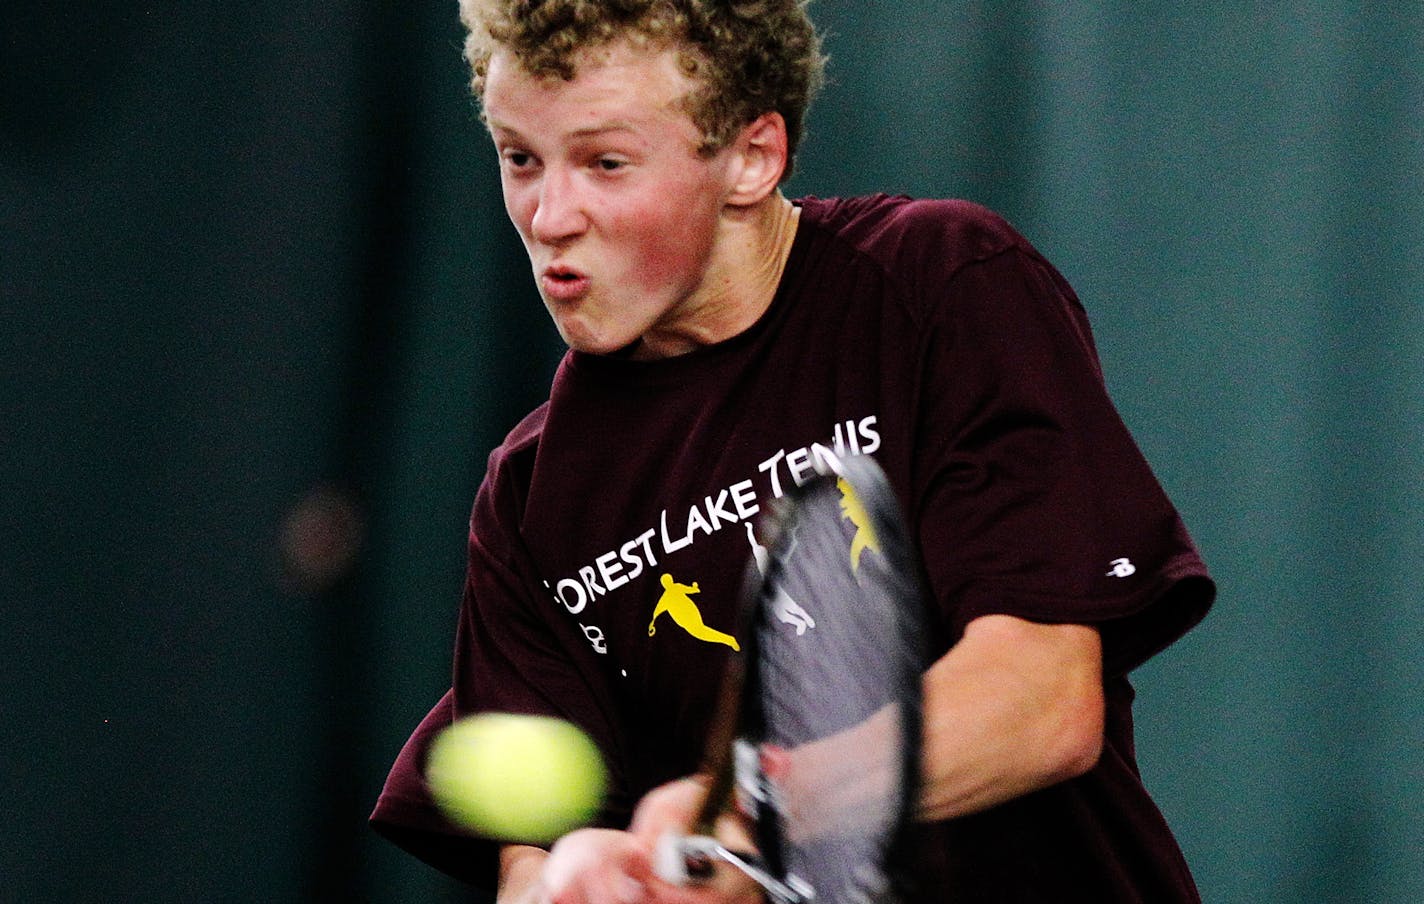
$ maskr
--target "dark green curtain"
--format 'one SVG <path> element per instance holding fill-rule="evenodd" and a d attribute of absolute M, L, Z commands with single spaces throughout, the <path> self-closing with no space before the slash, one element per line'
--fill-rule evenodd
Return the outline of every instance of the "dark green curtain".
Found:
<path fill-rule="evenodd" d="M 1424 618 L 1417 578 L 1424 542 L 1424 8 L 1417 4 L 897 4 L 868 1 L 818 4 L 831 31 L 835 81 L 814 120 L 802 184 L 821 193 L 876 189 L 968 196 L 1002 209 L 1062 268 L 1090 310 L 1113 394 L 1200 543 L 1222 586 L 1219 606 L 1199 630 L 1137 674 L 1143 773 L 1178 833 L 1208 901 L 1424 901 Z"/>
<path fill-rule="evenodd" d="M 446 686 L 468 507 L 490 447 L 544 393 L 558 350 L 500 206 L 492 156 L 465 90 L 453 2 L 23 3 L 0 6 L 0 678 L 4 687 L 0 877 L 4 900 L 470 900 L 470 896 L 370 835 L 363 819 L 405 734 Z M 1424 652 L 1419 570 L 1424 544 L 1424 8 L 1416 4 L 1020 4 L 815 0 L 832 58 L 830 84 L 814 111 L 792 194 L 886 191 L 977 199 L 1007 214 L 1073 281 L 1092 316 L 1113 396 L 1197 537 L 1222 586 L 1219 607 L 1199 630 L 1136 673 L 1143 775 L 1177 831 L 1208 901 L 1424 901 Z"/>

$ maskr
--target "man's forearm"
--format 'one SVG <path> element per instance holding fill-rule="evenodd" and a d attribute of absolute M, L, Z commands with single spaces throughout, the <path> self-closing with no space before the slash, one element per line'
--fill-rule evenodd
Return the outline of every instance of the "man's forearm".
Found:
<path fill-rule="evenodd" d="M 930 667 L 924 678 L 924 740 L 920 818 L 945 819 L 976 812 L 1086 772 L 1098 761 L 1103 740 L 1104 710 L 1100 640 L 1095 628 L 1078 625 L 1043 625 L 1005 616 L 987 616 L 970 623 L 961 642 Z"/>

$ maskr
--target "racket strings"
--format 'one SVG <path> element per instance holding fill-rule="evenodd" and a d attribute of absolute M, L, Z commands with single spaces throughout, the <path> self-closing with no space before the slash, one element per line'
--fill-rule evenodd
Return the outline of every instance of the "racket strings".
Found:
<path fill-rule="evenodd" d="M 875 545 L 864 544 L 863 526 L 845 515 L 850 508 L 834 481 L 826 480 L 807 486 L 789 526 L 775 544 L 762 595 L 755 675 L 764 741 L 769 746 L 762 765 L 771 781 L 781 822 L 786 870 L 812 878 L 819 901 L 887 901 L 892 885 L 882 866 L 907 814 L 907 786 L 912 784 L 918 726 L 918 688 L 922 661 L 915 619 L 918 602 L 913 574 L 905 569 L 904 533 L 882 515 L 889 493 L 858 493 L 862 512 L 875 516 Z M 815 625 L 802 633 L 774 616 L 776 600 L 789 597 L 810 616 Z"/>

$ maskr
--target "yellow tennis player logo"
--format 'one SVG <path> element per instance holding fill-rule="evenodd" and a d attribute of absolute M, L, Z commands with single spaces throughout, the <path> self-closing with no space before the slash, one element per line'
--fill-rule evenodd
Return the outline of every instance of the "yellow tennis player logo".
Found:
<path fill-rule="evenodd" d="M 852 573 L 858 572 L 861 554 L 867 549 L 879 554 L 880 550 L 879 544 L 870 521 L 869 515 L 847 480 L 838 477 L 837 485 L 842 495 L 841 504 L 842 516 L 851 522 L 856 528 L 850 547 L 850 557 Z"/>
<path fill-rule="evenodd" d="M 649 637 L 656 633 L 656 621 L 666 611 L 675 623 L 693 637 L 704 642 L 725 644 L 735 651 L 741 650 L 737 641 L 733 636 L 705 625 L 697 604 L 690 598 L 701 591 L 697 581 L 689 585 L 676 582 L 670 574 L 665 573 L 660 577 L 664 590 L 657 604 L 648 628 Z"/>

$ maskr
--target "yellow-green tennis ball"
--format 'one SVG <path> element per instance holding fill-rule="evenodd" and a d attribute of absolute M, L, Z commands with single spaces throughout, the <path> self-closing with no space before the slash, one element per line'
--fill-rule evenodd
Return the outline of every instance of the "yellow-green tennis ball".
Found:
<path fill-rule="evenodd" d="M 591 820 L 603 802 L 607 783 L 606 768 L 597 747 L 582 730 L 567 721 L 543 716 L 489 713 L 459 719 L 435 738 L 426 761 L 426 777 L 436 803 L 453 822 L 485 837 L 512 842 L 546 844 Z"/>

